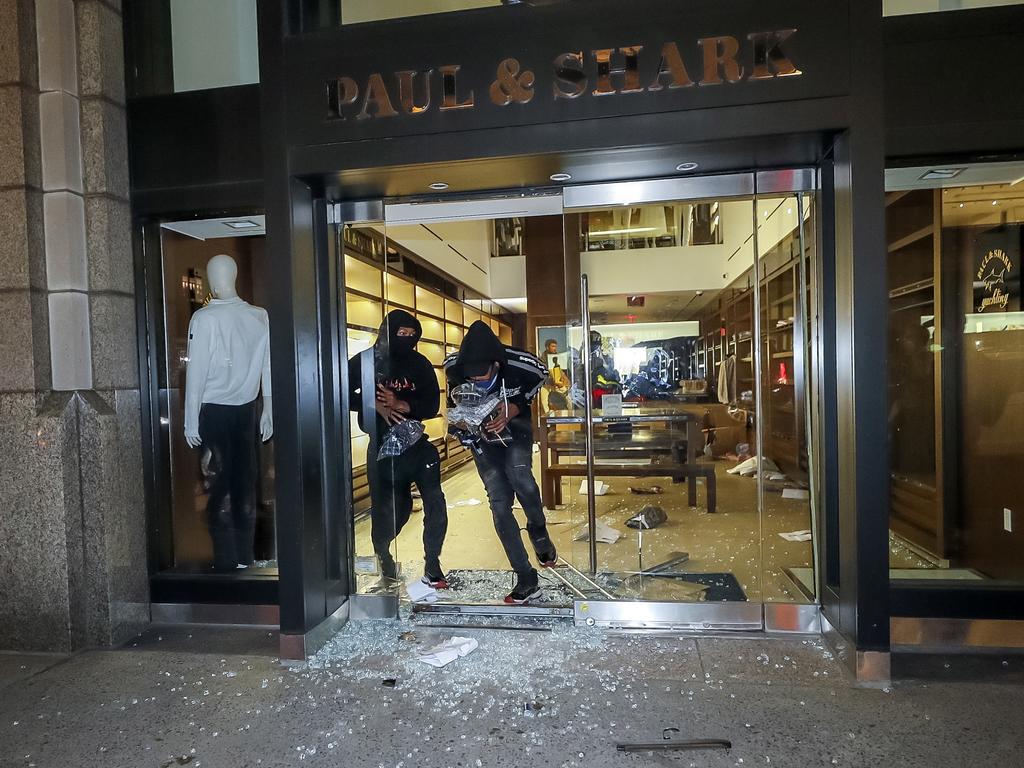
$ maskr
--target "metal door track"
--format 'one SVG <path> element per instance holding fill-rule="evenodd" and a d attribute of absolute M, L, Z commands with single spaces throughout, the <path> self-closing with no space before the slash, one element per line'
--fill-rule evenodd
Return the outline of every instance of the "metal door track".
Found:
<path fill-rule="evenodd" d="M 517 605 L 474 603 L 417 603 L 412 606 L 413 613 L 452 615 L 500 616 L 539 617 L 552 617 L 573 619 L 575 614 L 574 606 L 570 605 L 545 606 L 541 605 Z"/>

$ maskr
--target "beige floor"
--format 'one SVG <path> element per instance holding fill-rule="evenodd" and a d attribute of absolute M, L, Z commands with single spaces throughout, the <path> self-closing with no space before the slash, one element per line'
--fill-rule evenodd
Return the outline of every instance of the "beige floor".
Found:
<path fill-rule="evenodd" d="M 780 492 L 766 494 L 765 513 L 761 520 L 756 510 L 756 480 L 726 474 L 729 462 L 717 462 L 718 508 L 715 514 L 707 514 L 703 483 L 699 487 L 697 508 L 688 508 L 685 484 L 674 485 L 666 478 L 606 478 L 611 491 L 597 499 L 597 517 L 623 534 L 615 544 L 598 543 L 598 571 L 625 575 L 664 561 L 675 551 L 689 552 L 690 560 L 675 570 L 693 573 L 733 573 L 750 601 L 808 602 L 785 569 L 810 567 L 813 560 L 811 542 L 786 542 L 777 533 L 811 528 L 808 501 L 782 499 Z M 442 483 L 449 506 L 449 530 L 441 562 L 446 570 L 463 569 L 507 570 L 508 564 L 492 525 L 486 495 L 474 466 L 468 463 Z M 561 555 L 583 571 L 589 566 L 589 542 L 572 540 L 586 525 L 586 496 L 578 494 L 580 480 L 563 481 L 564 506 L 548 511 L 549 531 Z M 422 516 L 417 511 L 396 542 L 396 555 L 406 574 L 418 574 L 422 566 Z M 641 533 L 627 528 L 623 523 L 646 504 L 659 504 L 670 518 L 663 526 Z M 693 599 L 670 579 L 646 579 L 637 597 L 649 599 Z M 370 556 L 369 521 L 360 521 L 356 531 L 357 555 Z M 661 485 L 666 492 L 659 496 L 635 495 L 628 490 L 629 486 Z M 539 478 L 539 460 L 535 461 L 535 473 Z M 521 510 L 516 513 L 525 526 Z M 481 503 L 464 505 L 474 499 Z"/>

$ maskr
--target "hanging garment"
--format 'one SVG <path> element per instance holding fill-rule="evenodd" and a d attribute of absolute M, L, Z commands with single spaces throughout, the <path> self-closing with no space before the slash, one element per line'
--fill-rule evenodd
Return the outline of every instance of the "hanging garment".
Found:
<path fill-rule="evenodd" d="M 736 359 L 735 355 L 730 355 L 719 365 L 718 384 L 718 398 L 720 403 L 727 404 L 735 400 L 737 384 L 736 383 Z"/>

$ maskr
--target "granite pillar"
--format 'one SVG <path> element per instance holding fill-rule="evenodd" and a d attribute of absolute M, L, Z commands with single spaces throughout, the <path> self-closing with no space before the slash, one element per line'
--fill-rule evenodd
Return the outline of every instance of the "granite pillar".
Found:
<path fill-rule="evenodd" d="M 65 651 L 120 642 L 149 620 L 136 322 L 130 226 L 120 3 L 107 0 L 0 0 L 0 458 L 0 648 Z"/>

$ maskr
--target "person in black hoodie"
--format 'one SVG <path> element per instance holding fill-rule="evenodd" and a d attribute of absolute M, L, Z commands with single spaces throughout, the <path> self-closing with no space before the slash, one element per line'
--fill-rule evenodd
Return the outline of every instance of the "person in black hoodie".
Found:
<path fill-rule="evenodd" d="M 541 566 L 548 567 L 555 565 L 557 558 L 555 546 L 548 535 L 540 492 L 532 471 L 533 445 L 530 404 L 547 378 L 547 369 L 537 357 L 520 349 L 503 345 L 487 324 L 477 320 L 468 329 L 458 353 L 449 356 L 445 362 L 450 406 L 454 405 L 452 390 L 471 382 L 477 395 L 499 395 L 501 402 L 482 430 L 501 439 L 469 438 L 464 434 L 457 435 L 471 444 L 476 465 L 487 492 L 495 529 L 517 578 L 513 590 L 505 599 L 506 603 L 524 604 L 540 595 L 538 573 L 530 563 L 513 510 L 514 497 L 519 497 L 527 518 L 527 531 Z"/>
<path fill-rule="evenodd" d="M 432 365 L 415 347 L 422 333 L 421 323 L 404 310 L 392 310 L 386 317 L 373 347 L 349 360 L 350 408 L 356 412 L 360 428 L 371 436 L 367 458 L 367 471 L 371 497 L 371 538 L 384 580 L 398 579 L 398 567 L 390 552 L 390 545 L 410 518 L 413 504 L 411 487 L 414 482 L 423 500 L 424 520 L 424 583 L 437 588 L 445 588 L 449 585 L 440 565 L 440 556 L 447 529 L 447 505 L 441 488 L 440 459 L 437 451 L 425 433 L 416 443 L 397 456 L 377 459 L 380 447 L 392 426 L 408 419 L 422 421 L 437 417 L 440 405 L 440 388 Z"/>

